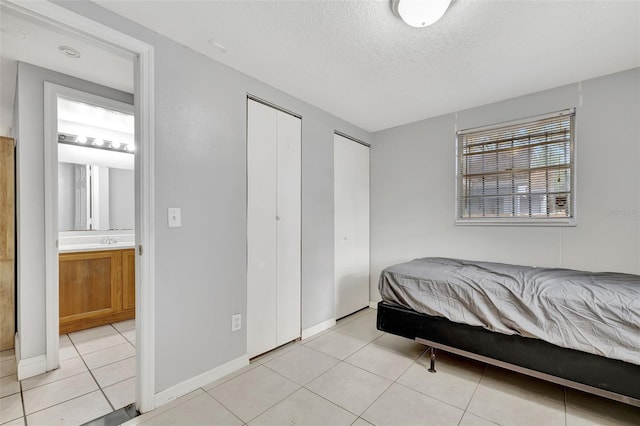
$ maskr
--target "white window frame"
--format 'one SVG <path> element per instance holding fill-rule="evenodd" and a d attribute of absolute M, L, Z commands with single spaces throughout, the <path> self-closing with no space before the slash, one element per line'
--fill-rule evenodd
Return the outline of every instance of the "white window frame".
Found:
<path fill-rule="evenodd" d="M 561 111 L 485 126 L 467 129 L 456 132 L 456 150 L 455 211 L 455 225 L 507 225 L 512 226 L 516 225 L 529 226 L 576 226 L 577 222 L 576 187 L 576 129 L 575 108 L 570 108 Z M 462 217 L 461 198 L 463 198 L 463 181 L 461 161 L 463 139 L 465 135 L 507 128 L 520 125 L 525 126 L 543 120 L 556 117 L 563 117 L 568 115 L 572 116 L 570 143 L 570 192 L 569 196 L 570 206 L 570 216 L 564 217 Z"/>

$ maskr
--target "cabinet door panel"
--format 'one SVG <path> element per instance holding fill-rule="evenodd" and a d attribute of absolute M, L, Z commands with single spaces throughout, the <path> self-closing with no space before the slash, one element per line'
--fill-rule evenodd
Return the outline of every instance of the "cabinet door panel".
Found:
<path fill-rule="evenodd" d="M 75 317 L 87 317 L 115 312 L 121 308 L 120 291 L 118 283 L 121 257 L 119 252 L 106 251 L 104 252 L 78 253 L 61 254 L 59 268 L 59 287 L 60 313 L 61 321 Z"/>
<path fill-rule="evenodd" d="M 89 252 L 61 253 L 59 257 L 59 307 L 60 333 L 62 334 L 135 318 L 135 261 L 134 250 L 110 250 Z"/>

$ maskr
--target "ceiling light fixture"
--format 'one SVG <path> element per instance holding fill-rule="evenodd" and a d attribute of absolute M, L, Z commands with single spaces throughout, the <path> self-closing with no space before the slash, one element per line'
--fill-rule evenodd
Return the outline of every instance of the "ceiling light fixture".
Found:
<path fill-rule="evenodd" d="M 81 55 L 80 52 L 73 48 L 68 46 L 59 46 L 59 50 L 65 55 L 71 58 L 75 59 L 80 58 Z"/>
<path fill-rule="evenodd" d="M 391 0 L 391 5 L 393 13 L 404 21 L 408 25 L 419 28 L 428 26 L 439 20 L 446 12 L 452 0 Z"/>
<path fill-rule="evenodd" d="M 82 135 L 77 135 L 66 133 L 62 133 L 58 132 L 58 144 L 74 145 L 80 147 L 110 151 L 122 153 L 133 153 L 135 150 L 133 142 L 120 142 L 102 139 L 98 137 L 93 138 Z"/>

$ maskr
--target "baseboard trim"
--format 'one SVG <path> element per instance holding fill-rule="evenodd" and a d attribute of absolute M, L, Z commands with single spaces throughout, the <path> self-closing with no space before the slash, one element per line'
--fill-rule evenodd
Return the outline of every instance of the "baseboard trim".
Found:
<path fill-rule="evenodd" d="M 17 366 L 17 380 L 23 380 L 47 372 L 47 359 L 46 355 L 42 355 L 22 360 L 21 357 L 21 349 L 19 335 L 17 332 L 14 338 L 14 348 Z"/>
<path fill-rule="evenodd" d="M 22 359 L 17 361 L 17 376 L 18 380 L 22 380 L 42 374 L 46 372 L 47 362 L 46 355 L 41 355 L 26 359 Z"/>
<path fill-rule="evenodd" d="M 378 302 L 370 301 L 369 304 L 369 308 L 376 309 L 377 309 Z"/>
<path fill-rule="evenodd" d="M 332 327 L 336 324 L 336 318 L 331 318 L 331 319 L 324 321 L 306 329 L 302 330 L 301 340 L 304 340 L 312 336 L 328 329 Z"/>
<path fill-rule="evenodd" d="M 155 409 L 193 391 L 223 377 L 239 369 L 249 365 L 249 359 L 246 354 L 220 366 L 205 372 L 155 394 Z"/>

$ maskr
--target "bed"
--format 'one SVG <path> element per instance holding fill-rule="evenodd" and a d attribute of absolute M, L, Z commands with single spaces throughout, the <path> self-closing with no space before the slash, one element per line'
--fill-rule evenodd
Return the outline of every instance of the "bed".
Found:
<path fill-rule="evenodd" d="M 430 347 L 434 371 L 435 349 L 440 349 L 640 407 L 640 276 L 620 273 L 596 273 L 553 268 L 542 268 L 444 258 L 424 258 L 388 267 L 380 274 L 379 287 L 382 300 L 378 305 L 377 326 L 380 330 L 413 339 Z"/>

